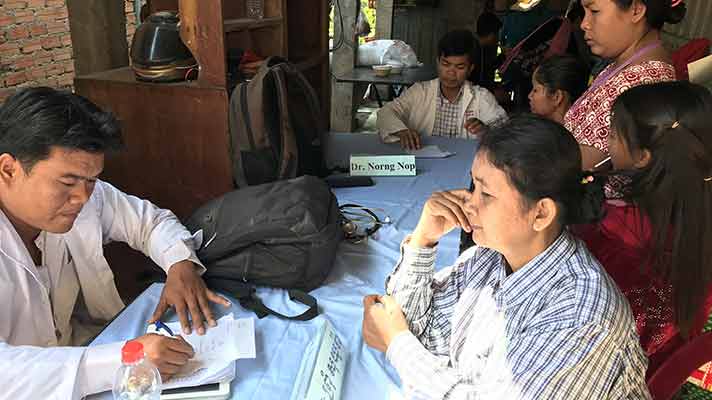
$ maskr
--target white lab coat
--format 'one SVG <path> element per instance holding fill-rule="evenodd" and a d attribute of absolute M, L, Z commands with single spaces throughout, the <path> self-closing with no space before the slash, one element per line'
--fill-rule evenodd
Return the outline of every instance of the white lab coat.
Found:
<path fill-rule="evenodd" d="M 120 343 L 91 347 L 58 347 L 48 290 L 42 283 L 30 254 L 6 216 L 0 211 L 0 398 L 17 399 L 76 399 L 92 393 L 111 389 L 114 374 L 120 363 Z M 45 233 L 44 258 L 46 263 L 59 262 L 68 256 L 72 258 L 83 297 L 90 316 L 97 319 L 111 320 L 124 306 L 114 283 L 114 276 L 103 254 L 103 245 L 111 241 L 121 241 L 144 253 L 166 271 L 176 262 L 188 259 L 197 262 L 194 250 L 200 245 L 200 235 L 191 236 L 171 211 L 159 209 L 149 202 L 123 193 L 108 183 L 97 181 L 94 191 L 69 232 L 62 234 Z M 61 287 L 53 287 L 55 316 L 68 308 L 56 303 L 61 297 Z"/>
<path fill-rule="evenodd" d="M 377 120 L 377 126 L 381 139 L 386 143 L 396 142 L 400 140 L 394 133 L 407 129 L 415 130 L 422 136 L 432 136 L 436 117 L 438 95 L 440 90 L 439 78 L 424 82 L 417 82 L 409 88 L 400 96 L 385 105 L 378 111 Z M 457 123 L 459 127 L 457 138 L 475 138 L 464 127 L 466 119 L 477 118 L 486 125 L 496 125 L 507 120 L 506 111 L 497 102 L 495 96 L 486 89 L 465 80 L 462 94 L 460 114 Z"/>

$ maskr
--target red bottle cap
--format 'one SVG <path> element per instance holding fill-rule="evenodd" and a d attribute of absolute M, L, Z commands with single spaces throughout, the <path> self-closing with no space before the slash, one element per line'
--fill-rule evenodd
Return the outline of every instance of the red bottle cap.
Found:
<path fill-rule="evenodd" d="M 128 341 L 122 348 L 122 363 L 135 363 L 139 361 L 144 358 L 143 346 L 141 342 L 135 341 Z"/>

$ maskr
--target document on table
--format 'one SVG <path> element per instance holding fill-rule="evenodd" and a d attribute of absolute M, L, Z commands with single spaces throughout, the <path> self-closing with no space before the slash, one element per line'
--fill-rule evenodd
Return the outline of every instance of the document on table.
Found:
<path fill-rule="evenodd" d="M 253 318 L 234 319 L 233 315 L 229 314 L 219 319 L 216 327 L 208 328 L 205 335 L 200 336 L 195 333 L 188 335 L 183 335 L 184 339 L 194 348 L 195 355 L 179 373 L 163 384 L 163 389 L 185 387 L 234 380 L 235 370 L 235 359 L 256 358 L 254 327 L 254 322 Z M 178 322 L 166 324 L 175 332 L 180 332 L 181 328 Z"/>
<path fill-rule="evenodd" d="M 454 152 L 445 151 L 441 150 L 439 146 L 435 145 L 428 145 L 416 150 L 406 150 L 407 154 L 413 155 L 417 158 L 445 158 L 451 156 L 455 154 Z"/>

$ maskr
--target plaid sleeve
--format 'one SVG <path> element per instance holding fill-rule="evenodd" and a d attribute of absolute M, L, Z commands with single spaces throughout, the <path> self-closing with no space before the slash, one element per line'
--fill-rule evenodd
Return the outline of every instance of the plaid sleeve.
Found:
<path fill-rule="evenodd" d="M 523 399 L 650 399 L 644 379 L 647 366 L 647 359 L 639 346 L 637 336 L 620 321 L 619 326 L 607 327 L 593 324 L 563 329 L 555 329 L 548 332 L 532 332 L 513 338 L 508 346 L 507 361 L 511 366 L 512 381 Z M 491 382 L 490 377 L 484 377 L 483 382 Z M 499 388 L 491 387 L 486 390 L 499 391 Z"/>
<path fill-rule="evenodd" d="M 647 363 L 636 341 L 635 335 L 629 335 L 629 345 L 620 347 L 615 333 L 595 325 L 578 328 L 557 330 L 524 335 L 514 338 L 501 353 L 503 357 L 494 356 L 484 374 L 475 380 L 452 367 L 442 358 L 432 354 L 410 333 L 401 334 L 393 340 L 387 351 L 387 357 L 399 373 L 405 390 L 409 397 L 419 399 L 450 399 L 454 400 L 503 399 L 513 400 L 522 399 L 650 399 L 644 380 Z M 461 354 L 460 360 L 464 361 L 469 355 Z M 496 347 L 492 353 L 500 353 Z"/>
<path fill-rule="evenodd" d="M 474 258 L 466 256 L 474 253 L 469 251 L 463 254 L 456 265 L 442 269 L 435 274 L 434 267 L 436 248 L 416 248 L 409 244 L 410 237 L 406 237 L 401 247 L 401 257 L 394 270 L 386 280 L 386 292 L 394 298 L 402 308 L 408 322 L 411 331 L 427 349 L 437 355 L 447 355 L 448 351 L 452 320 L 454 309 L 469 279 L 472 269 L 470 268 Z M 458 262 L 463 259 L 468 261 Z"/>

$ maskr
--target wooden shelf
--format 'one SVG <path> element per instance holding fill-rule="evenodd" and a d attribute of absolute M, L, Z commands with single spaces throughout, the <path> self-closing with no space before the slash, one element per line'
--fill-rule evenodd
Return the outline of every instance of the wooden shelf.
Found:
<path fill-rule="evenodd" d="M 283 19 L 282 17 L 269 17 L 261 19 L 242 18 L 236 19 L 230 19 L 224 20 L 224 33 L 242 31 L 270 27 L 278 27 L 282 25 Z"/>

